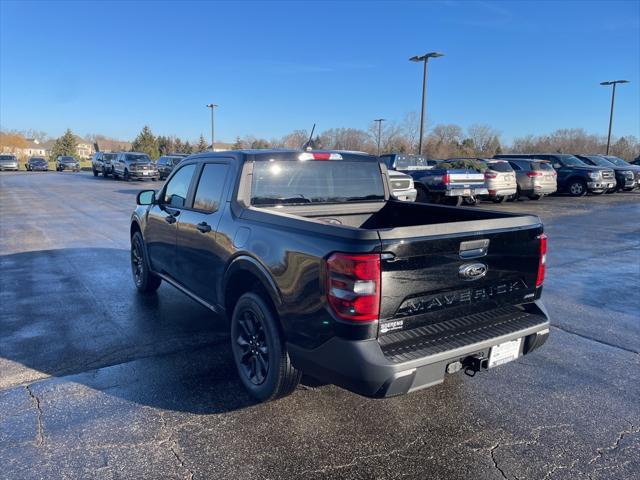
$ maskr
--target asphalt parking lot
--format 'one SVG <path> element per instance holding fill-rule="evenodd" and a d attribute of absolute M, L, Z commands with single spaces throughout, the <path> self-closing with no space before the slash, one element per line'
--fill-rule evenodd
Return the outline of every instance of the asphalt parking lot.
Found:
<path fill-rule="evenodd" d="M 499 205 L 484 202 L 481 207 L 539 214 L 549 237 L 548 273 L 543 297 L 554 324 L 548 344 L 531 355 L 471 378 L 460 374 L 448 378 L 444 384 L 406 396 L 373 401 L 328 385 L 318 385 L 308 378 L 291 397 L 267 404 L 255 404 L 245 393 L 234 371 L 224 322 L 166 284 L 151 298 L 137 295 L 130 277 L 128 242 L 129 215 L 142 184 L 119 182 L 83 173 L 0 173 L 0 478 L 196 479 L 217 478 L 324 478 L 627 479 L 640 477 L 640 192 L 581 198 L 557 197 Z"/>

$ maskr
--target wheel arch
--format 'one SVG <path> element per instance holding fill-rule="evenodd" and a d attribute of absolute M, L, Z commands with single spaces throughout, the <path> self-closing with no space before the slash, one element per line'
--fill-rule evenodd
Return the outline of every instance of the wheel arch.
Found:
<path fill-rule="evenodd" d="M 225 310 L 230 317 L 239 298 L 245 293 L 253 291 L 261 291 L 267 294 L 266 300 L 270 301 L 275 310 L 275 313 L 279 313 L 279 307 L 283 304 L 281 294 L 275 282 L 265 266 L 261 264 L 258 260 L 248 255 L 242 255 L 234 258 L 226 269 L 221 287 L 219 298 L 223 300 Z"/>

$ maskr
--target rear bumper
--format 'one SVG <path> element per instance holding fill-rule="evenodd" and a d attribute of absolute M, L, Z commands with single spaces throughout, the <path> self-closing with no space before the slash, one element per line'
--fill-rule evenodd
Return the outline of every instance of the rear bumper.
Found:
<path fill-rule="evenodd" d="M 512 187 L 514 188 L 504 188 L 488 189 L 489 195 L 491 197 L 505 197 L 513 195 L 515 195 L 517 191 L 516 187 Z"/>
<path fill-rule="evenodd" d="M 488 195 L 489 193 L 488 189 L 484 187 L 472 187 L 468 188 L 455 188 L 447 189 L 444 193 L 445 196 L 473 196 Z"/>
<path fill-rule="evenodd" d="M 458 371 L 448 366 L 464 363 L 472 356 L 488 358 L 491 347 L 513 340 L 522 338 L 519 356 L 527 354 L 543 345 L 547 340 L 549 333 L 549 320 L 544 314 L 539 323 L 498 336 L 442 351 L 426 356 L 402 362 L 394 361 L 384 354 L 378 340 L 353 341 L 335 337 L 315 349 L 308 350 L 289 343 L 288 348 L 294 366 L 306 373 L 323 381 L 335 384 L 353 392 L 369 397 L 381 398 L 405 394 L 441 383 L 449 371 Z"/>
<path fill-rule="evenodd" d="M 556 192 L 557 190 L 557 185 L 547 185 L 533 184 L 533 193 L 537 194 L 548 195 Z"/>

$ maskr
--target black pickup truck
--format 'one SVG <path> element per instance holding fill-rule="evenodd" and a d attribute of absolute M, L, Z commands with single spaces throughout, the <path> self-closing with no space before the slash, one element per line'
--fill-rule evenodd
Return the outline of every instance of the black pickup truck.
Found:
<path fill-rule="evenodd" d="M 390 198 L 386 165 L 375 157 L 351 152 L 327 151 L 249 150 L 197 154 L 184 160 L 172 173 L 161 190 L 140 191 L 131 221 L 131 264 L 136 288 L 143 293 L 155 292 L 163 280 L 230 321 L 231 347 L 240 379 L 249 392 L 259 400 L 271 400 L 293 392 L 303 372 L 323 382 L 332 383 L 367 397 L 389 397 L 441 383 L 446 375 L 465 369 L 469 374 L 506 363 L 541 346 L 549 335 L 549 320 L 540 299 L 545 271 L 546 241 L 541 222 L 536 216 L 396 201 Z"/>

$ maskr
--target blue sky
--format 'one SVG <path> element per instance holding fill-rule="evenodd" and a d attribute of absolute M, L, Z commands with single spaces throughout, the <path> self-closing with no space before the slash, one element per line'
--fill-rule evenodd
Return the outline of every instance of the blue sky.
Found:
<path fill-rule="evenodd" d="M 400 122 L 406 112 L 420 110 L 421 67 L 407 60 L 410 56 L 436 50 L 447 55 L 429 63 L 428 123 L 489 124 L 502 132 L 504 141 L 526 134 L 539 134 L 566 127 L 583 128 L 592 133 L 606 134 L 611 90 L 598 85 L 603 80 L 625 78 L 633 83 L 618 87 L 613 134 L 640 136 L 640 1 L 615 2 L 453 2 L 237 2 L 231 3 L 185 2 L 12 2 L 0 1 L 0 122 L 2 129 L 39 129 L 56 137 L 68 127 L 80 134 L 99 133 L 123 139 L 133 138 L 145 123 L 157 134 L 174 134 L 191 140 L 210 131 L 208 102 L 218 102 L 216 139 L 229 141 L 248 134 L 269 138 L 317 123 L 319 131 L 333 127 L 367 128 L 372 119 L 382 117 Z"/>

